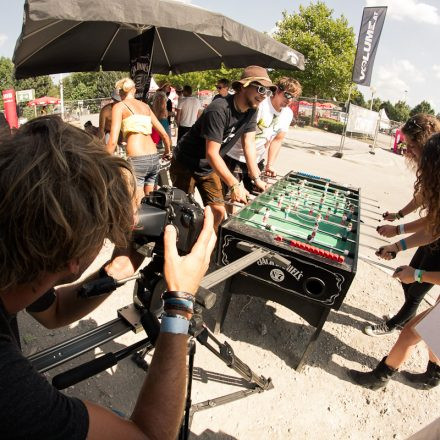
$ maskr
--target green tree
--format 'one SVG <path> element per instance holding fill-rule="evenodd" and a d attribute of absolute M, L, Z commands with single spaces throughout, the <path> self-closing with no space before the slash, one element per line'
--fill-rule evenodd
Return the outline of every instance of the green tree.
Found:
<path fill-rule="evenodd" d="M 432 115 L 436 115 L 434 110 L 431 106 L 429 102 L 428 102 L 424 100 L 410 110 L 410 116 L 412 116 L 419 113 L 424 113 Z"/>
<path fill-rule="evenodd" d="M 170 82 L 174 86 L 181 86 L 188 85 L 192 86 L 195 92 L 197 89 L 204 90 L 202 89 L 213 90 L 219 78 L 226 78 L 232 81 L 240 77 L 242 69 L 229 69 L 223 66 L 220 69 L 186 73 L 177 75 L 154 75 L 155 81 L 160 84 L 166 81 Z"/>
<path fill-rule="evenodd" d="M 361 107 L 368 108 L 369 108 L 368 103 L 366 102 L 364 97 L 363 94 L 356 89 L 352 93 L 350 101 L 354 104 Z"/>
<path fill-rule="evenodd" d="M 4 89 L 14 88 L 15 84 L 13 74 L 14 65 L 10 59 L 5 57 L 0 57 L 0 90 L 6 90 Z"/>
<path fill-rule="evenodd" d="M 394 107 L 395 111 L 395 121 L 402 122 L 406 121 L 410 116 L 410 108 L 408 104 L 404 101 L 399 100 L 395 105 Z"/>
<path fill-rule="evenodd" d="M 396 120 L 396 111 L 394 105 L 388 100 L 381 103 L 383 104 L 380 105 L 380 109 L 385 109 L 385 111 L 390 120 Z"/>
<path fill-rule="evenodd" d="M 382 107 L 383 102 L 382 101 L 380 98 L 376 97 L 377 98 L 373 98 L 373 103 L 371 106 L 371 99 L 368 100 L 366 104 L 366 108 L 370 109 L 371 107 L 371 110 L 378 112 Z"/>
<path fill-rule="evenodd" d="M 333 18 L 333 10 L 320 1 L 315 2 L 306 7 L 300 4 L 298 13 L 289 14 L 284 10 L 282 20 L 277 23 L 277 30 L 274 35 L 275 39 L 303 53 L 306 60 L 305 70 L 296 72 L 294 76 L 300 81 L 303 87 L 303 96 L 312 96 L 317 95 L 322 98 L 336 98 L 341 101 L 346 100 L 351 83 L 352 68 L 355 54 L 355 33 L 345 17 Z"/>

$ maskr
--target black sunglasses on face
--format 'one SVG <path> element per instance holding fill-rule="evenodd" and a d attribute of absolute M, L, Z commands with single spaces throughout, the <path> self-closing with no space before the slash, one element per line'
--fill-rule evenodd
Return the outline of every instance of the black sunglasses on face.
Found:
<path fill-rule="evenodd" d="M 414 130 L 414 129 L 418 129 L 421 131 L 423 131 L 423 127 L 419 124 L 413 119 L 409 119 L 405 124 L 405 129 Z"/>
<path fill-rule="evenodd" d="M 252 86 L 256 87 L 258 93 L 262 95 L 264 95 L 268 97 L 271 97 L 273 94 L 272 90 L 271 90 L 268 88 L 259 84 L 257 84 L 251 83 Z"/>
<path fill-rule="evenodd" d="M 216 87 L 217 90 L 221 90 L 223 87 L 224 86 L 218 85 Z"/>

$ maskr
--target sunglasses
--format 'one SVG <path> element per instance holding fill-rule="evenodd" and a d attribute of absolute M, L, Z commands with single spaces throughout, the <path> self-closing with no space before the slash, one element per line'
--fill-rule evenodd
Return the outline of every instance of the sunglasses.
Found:
<path fill-rule="evenodd" d="M 288 100 L 291 100 L 295 98 L 295 96 L 288 92 L 283 92 L 284 97 Z"/>
<path fill-rule="evenodd" d="M 251 83 L 252 86 L 256 87 L 258 93 L 262 95 L 264 95 L 268 97 L 271 97 L 273 94 L 272 90 L 264 86 L 257 84 Z"/>
<path fill-rule="evenodd" d="M 418 129 L 422 131 L 423 131 L 423 127 L 418 124 L 414 119 L 409 119 L 405 124 L 405 128 L 411 130 Z"/>

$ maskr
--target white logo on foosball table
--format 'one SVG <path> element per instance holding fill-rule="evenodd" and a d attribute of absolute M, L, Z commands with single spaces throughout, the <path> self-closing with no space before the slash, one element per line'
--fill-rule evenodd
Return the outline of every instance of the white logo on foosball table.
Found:
<path fill-rule="evenodd" d="M 273 269 L 270 271 L 270 275 L 273 280 L 277 282 L 281 282 L 284 280 L 285 276 L 283 272 L 279 269 Z"/>

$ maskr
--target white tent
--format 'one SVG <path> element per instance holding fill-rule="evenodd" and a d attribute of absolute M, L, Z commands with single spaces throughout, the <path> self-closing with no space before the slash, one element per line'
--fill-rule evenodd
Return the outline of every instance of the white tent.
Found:
<path fill-rule="evenodd" d="M 390 129 L 390 120 L 386 113 L 385 109 L 383 108 L 379 111 L 380 125 L 380 129 L 381 129 L 385 130 Z"/>
<path fill-rule="evenodd" d="M 159 87 L 157 83 L 155 81 L 153 77 L 151 77 L 150 86 L 149 91 L 151 92 L 155 92 Z"/>

